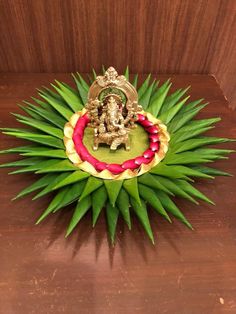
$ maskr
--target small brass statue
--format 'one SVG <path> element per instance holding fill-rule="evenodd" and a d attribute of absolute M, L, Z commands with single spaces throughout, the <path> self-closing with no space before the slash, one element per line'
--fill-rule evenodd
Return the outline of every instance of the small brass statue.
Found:
<path fill-rule="evenodd" d="M 89 93 L 88 102 L 86 106 L 90 120 L 90 125 L 94 130 L 94 140 L 93 149 L 96 151 L 101 143 L 109 145 L 111 150 L 117 150 L 118 146 L 124 144 L 126 150 L 130 150 L 130 144 L 129 135 L 130 129 L 135 128 L 135 122 L 137 119 L 137 113 L 141 111 L 142 107 L 138 105 L 138 94 L 134 87 L 128 82 L 124 76 L 118 76 L 118 74 L 114 68 L 111 67 L 106 71 L 104 76 L 98 76 L 90 88 Z"/>

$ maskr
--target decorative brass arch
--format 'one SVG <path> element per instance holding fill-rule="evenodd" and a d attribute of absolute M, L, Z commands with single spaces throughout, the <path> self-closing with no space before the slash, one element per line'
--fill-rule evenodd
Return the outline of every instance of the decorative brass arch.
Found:
<path fill-rule="evenodd" d="M 104 76 L 98 76 L 91 86 L 89 90 L 88 97 L 89 100 L 94 100 L 99 97 L 100 94 L 104 91 L 109 88 L 119 89 L 123 94 L 124 93 L 129 103 L 138 102 L 138 94 L 135 88 L 134 87 L 123 75 L 119 76 L 117 72 L 113 67 L 109 67 Z"/>

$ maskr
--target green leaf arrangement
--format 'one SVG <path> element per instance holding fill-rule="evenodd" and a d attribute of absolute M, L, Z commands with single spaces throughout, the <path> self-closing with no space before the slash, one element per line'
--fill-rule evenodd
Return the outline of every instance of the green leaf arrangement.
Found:
<path fill-rule="evenodd" d="M 32 144 L 3 150 L 1 154 L 9 153 L 18 154 L 24 158 L 13 162 L 2 164 L 0 167 L 19 167 L 9 174 L 35 173 L 39 179 L 19 193 L 14 200 L 34 192 L 33 201 L 50 193 L 54 194 L 49 205 L 38 219 L 37 224 L 49 215 L 63 209 L 67 205 L 75 203 L 74 211 L 66 233 L 68 237 L 86 213 L 90 210 L 92 211 L 92 224 L 94 228 L 102 210 L 105 210 L 109 235 L 112 243 L 114 243 L 116 228 L 119 216 L 123 218 L 129 229 L 131 229 L 131 212 L 136 215 L 151 241 L 155 243 L 148 214 L 149 206 L 171 223 L 170 215 L 175 216 L 188 227 L 192 229 L 191 225 L 183 214 L 173 201 L 174 196 L 182 197 L 198 205 L 197 199 L 213 204 L 209 198 L 192 186 L 193 178 L 199 178 L 212 179 L 216 176 L 227 176 L 231 174 L 203 165 L 223 158 L 233 150 L 211 148 L 207 146 L 232 141 L 226 138 L 203 136 L 205 132 L 213 128 L 220 118 L 203 119 L 199 120 L 193 118 L 207 105 L 202 99 L 186 103 L 189 97 L 185 96 L 189 88 L 179 89 L 170 95 L 169 90 L 171 86 L 170 79 L 161 85 L 149 75 L 138 89 L 139 102 L 145 111 L 149 112 L 166 124 L 170 137 L 169 149 L 164 159 L 148 172 L 140 176 L 124 180 L 108 180 L 97 178 L 79 169 L 68 160 L 63 141 L 63 130 L 66 123 L 75 112 L 82 110 L 87 101 L 89 86 L 85 79 L 79 73 L 73 74 L 76 89 L 64 83 L 56 81 L 52 86 L 53 90 L 46 88 L 39 90 L 39 98 L 32 98 L 31 102 L 26 101 L 20 107 L 27 115 L 15 114 L 16 120 L 23 124 L 27 128 L 2 128 L 3 133 L 12 136 L 31 142 Z M 135 75 L 133 85 L 137 89 L 139 75 Z M 93 69 L 93 77 L 88 78 L 90 84 L 97 76 Z M 129 72 L 128 67 L 125 72 L 125 76 L 129 80 Z"/>

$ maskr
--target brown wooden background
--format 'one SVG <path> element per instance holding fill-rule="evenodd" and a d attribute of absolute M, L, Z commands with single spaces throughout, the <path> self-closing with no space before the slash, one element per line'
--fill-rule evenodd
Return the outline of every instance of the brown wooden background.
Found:
<path fill-rule="evenodd" d="M 236 13 L 236 0 L 125 0 L 0 0 L 0 72 L 67 72 L 78 70 L 82 72 L 89 72 L 92 66 L 98 70 L 102 64 L 107 66 L 114 65 L 119 70 L 123 70 L 128 63 L 132 72 L 175 73 L 210 73 L 215 75 L 229 100 L 232 106 L 236 106 Z"/>

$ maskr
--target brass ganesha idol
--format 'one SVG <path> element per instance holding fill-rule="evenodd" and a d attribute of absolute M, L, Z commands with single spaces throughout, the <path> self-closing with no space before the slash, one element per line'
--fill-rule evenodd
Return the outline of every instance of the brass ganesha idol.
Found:
<path fill-rule="evenodd" d="M 94 129 L 94 138 L 93 149 L 97 150 L 100 144 L 104 144 L 109 145 L 111 150 L 117 150 L 118 147 L 123 144 L 126 150 L 130 150 L 129 133 L 131 129 L 136 127 L 135 122 L 138 118 L 137 113 L 142 111 L 142 107 L 138 103 L 138 94 L 134 87 L 128 82 L 124 76 L 119 76 L 114 67 L 109 67 L 104 76 L 98 76 L 90 88 L 88 96 L 88 102 L 85 107 L 87 110 L 90 120 L 89 126 Z"/>

